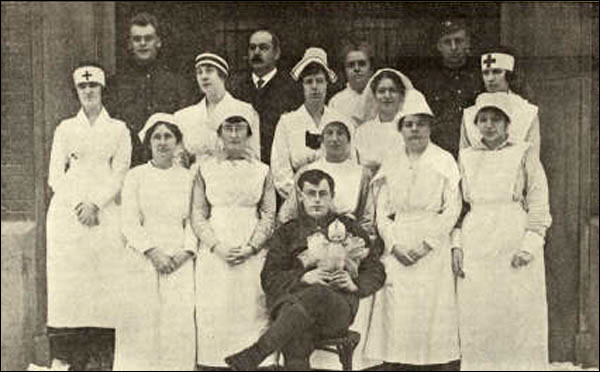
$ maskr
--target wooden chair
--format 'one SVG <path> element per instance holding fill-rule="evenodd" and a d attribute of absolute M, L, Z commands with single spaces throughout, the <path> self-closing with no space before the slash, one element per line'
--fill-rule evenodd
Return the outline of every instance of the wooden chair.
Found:
<path fill-rule="evenodd" d="M 315 343 L 315 350 L 321 350 L 337 354 L 341 364 L 342 364 L 342 370 L 347 371 L 351 371 L 353 366 L 352 366 L 354 350 L 355 350 L 360 341 L 361 337 L 360 333 L 350 330 L 349 330 L 346 335 L 336 338 L 331 338 L 319 340 Z"/>
<path fill-rule="evenodd" d="M 346 334 L 340 337 L 317 340 L 315 343 L 315 350 L 319 350 L 337 354 L 344 371 L 351 371 L 353 366 L 353 353 L 360 341 L 361 337 L 360 333 L 350 330 Z M 282 360 L 282 354 L 278 351 L 276 354 L 276 363 L 275 370 L 283 371 Z"/>

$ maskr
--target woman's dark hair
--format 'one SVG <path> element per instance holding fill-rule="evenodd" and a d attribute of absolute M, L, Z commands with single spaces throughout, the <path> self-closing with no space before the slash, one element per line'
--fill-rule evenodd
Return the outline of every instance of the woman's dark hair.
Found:
<path fill-rule="evenodd" d="M 331 125 L 342 128 L 349 141 L 351 138 L 350 132 L 347 126 L 343 123 L 339 121 L 333 121 L 328 123 L 322 128 L 324 129 L 329 126 Z"/>
<path fill-rule="evenodd" d="M 306 171 L 301 174 L 297 181 L 297 186 L 299 190 L 303 190 L 304 183 L 307 182 L 315 186 L 318 186 L 324 178 L 326 180 L 329 186 L 332 196 L 334 195 L 335 183 L 332 177 L 327 173 L 319 169 L 311 169 Z"/>
<path fill-rule="evenodd" d="M 225 119 L 224 123 L 234 124 L 243 123 L 247 123 L 248 135 L 247 137 L 251 137 L 252 135 L 252 131 L 247 119 L 242 116 L 238 115 L 234 116 L 232 116 Z M 222 135 L 222 129 L 223 123 L 221 123 L 217 129 L 217 133 L 219 137 Z"/>
<path fill-rule="evenodd" d="M 373 94 L 375 94 L 378 86 L 381 81 L 385 78 L 391 79 L 395 84 L 399 92 L 403 95 L 405 95 L 406 87 L 403 82 L 401 78 L 397 74 L 390 71 L 383 71 L 374 77 L 371 83 L 370 88 Z"/>
<path fill-rule="evenodd" d="M 511 121 L 509 117 L 505 112 L 498 108 L 493 106 L 486 106 L 488 107 L 484 107 L 478 111 L 474 119 L 474 123 L 476 126 L 480 113 L 486 111 L 493 112 L 497 114 L 502 116 L 505 120 L 507 124 L 506 125 L 506 126 L 510 125 Z"/>
<path fill-rule="evenodd" d="M 153 134 L 159 126 L 163 125 L 174 134 L 177 144 L 181 143 L 183 136 L 182 132 L 177 125 L 168 122 L 162 121 L 158 121 L 149 128 L 144 135 L 143 146 L 148 156 L 145 158 L 150 159 L 152 158 L 151 142 L 151 138 Z"/>
<path fill-rule="evenodd" d="M 318 74 L 316 73 L 322 72 L 327 80 L 328 84 L 332 83 L 330 79 L 329 75 L 324 67 L 320 64 L 315 62 L 311 62 L 303 69 L 299 76 L 299 81 L 302 82 L 305 77 L 309 75 Z"/>
<path fill-rule="evenodd" d="M 433 123 L 433 116 L 430 115 L 425 113 L 419 113 L 415 115 L 422 119 L 426 119 L 429 121 L 428 122 L 430 129 Z M 398 121 L 397 126 L 399 132 L 401 130 L 403 126 L 404 120 L 408 115 L 404 115 L 406 116 L 402 116 Z"/>
<path fill-rule="evenodd" d="M 486 55 L 492 53 L 501 53 L 508 54 L 514 57 L 515 61 L 513 71 L 506 71 L 506 79 L 509 85 L 510 90 L 520 95 L 524 98 L 530 101 L 533 101 L 534 97 L 533 91 L 520 67 L 519 58 L 514 48 L 503 45 L 496 45 L 484 49 L 484 52 L 480 55 Z"/>

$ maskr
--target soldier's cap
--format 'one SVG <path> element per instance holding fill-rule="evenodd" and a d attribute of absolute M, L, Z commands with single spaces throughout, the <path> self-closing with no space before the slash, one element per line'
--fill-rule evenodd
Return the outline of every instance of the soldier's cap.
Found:
<path fill-rule="evenodd" d="M 442 20 L 437 23 L 435 29 L 436 41 L 442 37 L 460 30 L 467 30 L 467 24 L 463 18 L 447 18 Z"/>

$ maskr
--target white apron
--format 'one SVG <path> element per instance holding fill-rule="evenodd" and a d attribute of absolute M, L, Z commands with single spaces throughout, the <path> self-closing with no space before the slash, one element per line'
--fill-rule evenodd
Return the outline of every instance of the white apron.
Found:
<path fill-rule="evenodd" d="M 257 341 L 268 325 L 268 316 L 265 296 L 261 288 L 260 275 L 266 255 L 265 250 L 253 256 L 241 265 L 230 266 L 217 255 L 206 250 L 201 250 L 198 255 L 196 273 L 197 361 L 199 365 L 210 366 L 226 366 L 224 358 L 247 347 Z M 201 170 L 205 180 L 206 196 L 211 205 L 210 216 L 210 225 L 219 241 L 236 246 L 247 243 L 253 233 L 258 221 L 258 205 L 261 198 L 268 167 L 262 163 L 243 161 L 208 162 Z"/>
<path fill-rule="evenodd" d="M 382 166 L 379 176 L 386 180 L 378 192 L 377 207 L 377 227 L 386 245 L 381 261 L 385 266 L 387 277 L 384 287 L 375 294 L 372 319 L 366 344 L 367 354 L 370 358 L 388 362 L 418 365 L 447 363 L 459 358 L 457 312 L 453 277 L 451 265 L 450 232 L 455 224 L 460 210 L 460 201 L 458 189 L 459 172 L 456 163 L 451 155 L 431 142 L 416 163 L 410 163 L 405 152 Z M 391 252 L 393 244 L 400 244 L 409 249 L 419 249 L 425 241 L 434 248 L 425 256 L 411 266 L 404 266 Z M 386 216 L 395 215 L 393 221 Z"/>
<path fill-rule="evenodd" d="M 142 250 L 148 249 L 148 241 L 167 255 L 173 255 L 186 249 L 196 250 L 185 245 L 185 224 L 188 218 L 191 189 L 191 177 L 187 169 L 174 166 L 168 169 L 158 169 L 149 163 L 139 166 L 128 172 L 123 191 L 123 231 L 129 245 L 123 258 L 128 266 L 122 284 L 119 324 L 116 331 L 116 340 L 114 370 L 192 370 L 195 366 L 194 289 L 194 263 L 191 259 L 175 272 L 167 275 L 159 275 L 149 258 L 145 256 Z"/>
<path fill-rule="evenodd" d="M 548 360 L 548 326 L 543 247 L 533 253 L 535 258 L 529 265 L 515 270 L 511 265 L 512 256 L 520 250 L 527 220 L 527 215 L 521 203 L 514 198 L 516 178 L 522 163 L 525 146 L 513 146 L 497 151 L 465 152 L 465 156 L 461 155 L 461 161 L 464 171 L 463 178 L 469 193 L 465 197 L 471 204 L 471 208 L 462 225 L 462 242 L 464 253 L 464 271 L 467 277 L 458 281 L 458 291 L 462 361 L 462 370 L 546 370 Z"/>
<path fill-rule="evenodd" d="M 114 200 L 120 189 L 123 177 L 129 166 L 131 147 L 129 134 L 123 122 L 113 119 L 103 110 L 94 125 L 90 125 L 82 109 L 77 116 L 62 122 L 57 128 L 54 139 L 50 165 L 49 182 L 55 193 L 48 208 L 47 222 L 48 327 L 114 327 L 116 319 L 115 306 L 117 287 L 115 280 L 120 274 L 123 248 L 120 231 L 120 212 Z M 73 208 L 79 203 L 84 201 L 93 202 L 101 209 L 98 214 L 99 226 L 88 227 L 79 223 Z"/>
<path fill-rule="evenodd" d="M 369 357 L 394 363 L 401 363 L 418 365 L 446 363 L 459 358 L 457 315 L 448 235 L 440 237 L 440 248 L 434 250 L 411 266 L 404 266 L 391 254 L 383 255 L 381 260 L 385 267 L 387 279 L 383 289 L 376 293 L 371 327 L 367 344 Z M 408 247 L 417 247 L 421 245 L 432 224 L 436 223 L 434 213 L 421 211 L 404 215 L 395 221 L 395 229 L 399 239 Z"/>

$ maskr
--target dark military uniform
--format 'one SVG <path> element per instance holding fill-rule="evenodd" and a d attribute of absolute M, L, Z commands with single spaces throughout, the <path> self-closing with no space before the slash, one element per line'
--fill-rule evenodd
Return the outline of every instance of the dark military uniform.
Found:
<path fill-rule="evenodd" d="M 144 163 L 149 160 L 140 140 L 138 134 L 150 116 L 157 112 L 173 113 L 177 110 L 190 105 L 198 101 L 200 97 L 198 90 L 194 88 L 194 82 L 185 80 L 180 76 L 168 70 L 157 62 L 146 65 L 138 65 L 130 60 L 123 71 L 118 73 L 110 78 L 107 83 L 107 93 L 105 103 L 107 110 L 112 117 L 122 120 L 128 125 L 132 139 L 132 156 L 131 167 Z"/>
<path fill-rule="evenodd" d="M 483 91 L 483 87 L 480 66 L 476 63 L 470 61 L 464 66 L 457 69 L 450 69 L 440 63 L 421 76 L 415 83 L 416 88 L 424 94 L 435 116 L 435 120 L 431 135 L 431 140 L 445 150 L 453 154 L 456 159 L 459 151 L 460 130 L 463 109 L 473 105 L 478 94 Z"/>
<path fill-rule="evenodd" d="M 265 244 L 265 248 L 268 252 L 261 275 L 261 281 L 272 321 L 269 327 L 256 344 L 238 354 L 226 358 L 226 362 L 238 370 L 254 370 L 266 356 L 277 350 L 281 350 L 284 356 L 286 370 L 310 371 L 309 359 L 314 347 L 314 340 L 322 338 L 338 337 L 344 334 L 352 323 L 358 308 L 360 298 L 367 297 L 380 289 L 385 282 L 386 276 L 384 267 L 379 258 L 379 250 L 371 248 L 368 256 L 360 262 L 356 284 L 359 291 L 352 293 L 319 284 L 310 285 L 302 282 L 302 278 L 309 269 L 305 268 L 298 256 L 308 248 L 307 237 L 318 231 L 327 231 L 329 224 L 337 219 L 344 224 L 346 231 L 368 242 L 369 238 L 367 233 L 348 217 L 331 214 L 320 221 L 314 220 L 301 211 L 299 217 L 281 226 Z"/>

